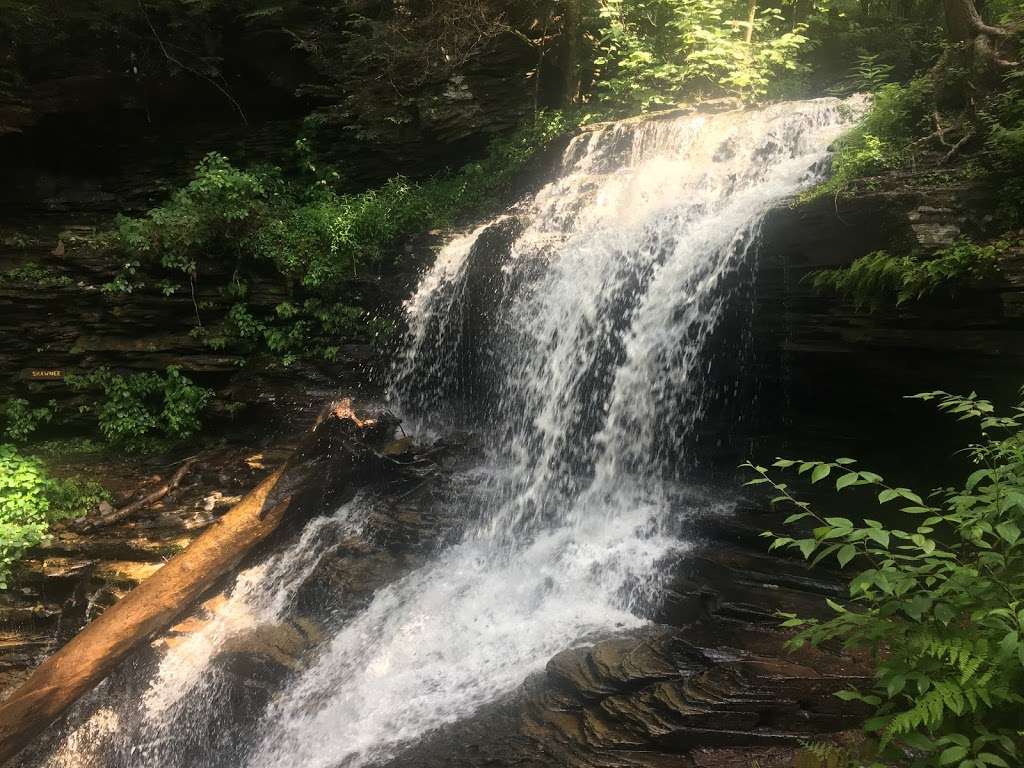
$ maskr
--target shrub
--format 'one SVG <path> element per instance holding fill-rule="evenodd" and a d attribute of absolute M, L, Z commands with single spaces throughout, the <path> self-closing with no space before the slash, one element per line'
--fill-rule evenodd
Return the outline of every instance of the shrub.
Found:
<path fill-rule="evenodd" d="M 992 404 L 973 394 L 966 397 L 931 391 L 914 397 L 937 402 L 941 412 L 978 424 L 981 437 L 965 449 L 975 468 L 958 486 L 934 490 L 928 502 L 910 489 L 888 484 L 879 474 L 855 468 L 855 460 L 813 461 L 778 459 L 771 467 L 809 478 L 813 485 L 834 477 L 836 491 L 869 490 L 872 502 L 885 507 L 901 505 L 897 523 L 887 524 L 867 515 L 853 519 L 820 513 L 791 493 L 788 484 L 774 480 L 771 469 L 747 463 L 745 467 L 758 476 L 749 483 L 774 488 L 774 502 L 795 509 L 785 524 L 796 529 L 789 537 L 766 532 L 773 549 L 791 549 L 816 564 L 833 558 L 841 568 L 854 567 L 849 605 L 828 601 L 836 615 L 823 621 L 786 614 L 783 626 L 800 629 L 790 643 L 795 647 L 841 641 L 845 647 L 870 650 L 876 663 L 873 686 L 865 690 L 842 690 L 839 698 L 863 701 L 876 711 L 863 727 L 878 738 L 880 760 L 906 763 L 909 750 L 912 765 L 975 768 L 1019 766 L 1023 747 L 1020 714 L 1024 699 L 1024 401 L 1010 415 L 998 416 Z"/>
<path fill-rule="evenodd" d="M 83 514 L 109 498 L 109 494 L 98 483 L 55 479 L 49 476 L 41 462 L 34 458 L 21 455 L 13 445 L 0 443 L 0 590 L 8 587 L 12 568 L 26 550 L 41 543 L 45 539 L 51 522 Z"/>
<path fill-rule="evenodd" d="M 40 290 L 65 287 L 74 284 L 71 278 L 52 269 L 31 261 L 18 267 L 12 268 L 0 274 L 0 283 L 10 283 L 27 285 Z"/>
<path fill-rule="evenodd" d="M 664 107 L 686 98 L 730 94 L 752 101 L 765 96 L 780 75 L 798 70 L 797 54 L 808 42 L 805 24 L 786 19 L 781 9 L 768 6 L 755 9 L 749 38 L 745 24 L 730 21 L 748 16 L 749 5 L 728 0 L 604 0 L 598 5 L 599 23 L 594 78 L 598 99 L 615 112 L 626 113 Z"/>
<path fill-rule="evenodd" d="M 215 152 L 205 156 L 197 166 L 193 180 L 182 189 L 175 192 L 167 203 L 150 211 L 144 218 L 119 217 L 117 224 L 120 243 L 127 252 L 145 259 L 153 259 L 166 268 L 195 276 L 199 254 L 211 250 L 232 250 L 235 242 L 244 237 L 263 218 L 272 197 L 273 185 L 264 172 L 239 170 L 233 166 L 225 156 Z"/>
<path fill-rule="evenodd" d="M 189 437 L 201 428 L 200 414 L 212 397 L 212 391 L 196 385 L 175 367 L 170 366 L 163 377 L 155 373 L 137 373 L 124 376 L 116 374 L 107 368 L 100 368 L 87 374 L 68 376 L 67 381 L 72 388 L 80 391 L 95 389 L 103 390 L 103 399 L 95 401 L 90 408 L 96 414 L 99 430 L 107 441 L 114 444 L 133 444 L 155 432 L 160 432 L 168 438 L 181 439 Z"/>
<path fill-rule="evenodd" d="M 233 339 L 251 348 L 268 350 L 286 364 L 314 352 L 329 358 L 339 336 L 366 340 L 374 332 L 352 279 L 391 266 L 390 248 L 401 238 L 420 231 L 451 225 L 458 216 L 478 213 L 497 204 L 530 157 L 572 126 L 574 121 L 560 113 L 542 113 L 513 136 L 493 141 L 485 158 L 455 171 L 419 183 L 399 176 L 372 190 L 345 194 L 331 188 L 327 180 L 339 178 L 337 174 L 321 171 L 311 186 L 286 183 L 278 169 L 239 170 L 220 154 L 209 154 L 197 167 L 193 180 L 166 203 L 139 219 L 119 219 L 119 242 L 126 255 L 121 272 L 104 290 L 129 292 L 146 287 L 139 274 L 145 266 L 184 272 L 193 280 L 206 259 L 230 260 L 234 275 L 221 291 L 236 300 L 220 327 L 195 330 L 212 346 L 221 347 Z M 245 301 L 246 270 L 258 270 L 269 264 L 289 290 L 288 310 L 258 316 Z M 149 431 L 139 407 L 129 420 Z M 314 168 L 306 144 L 301 144 L 305 166 Z M 166 293 L 175 287 L 164 281 Z"/>
<path fill-rule="evenodd" d="M 829 194 L 838 195 L 846 191 L 854 181 L 901 167 L 907 162 L 911 155 L 911 144 L 922 132 L 922 127 L 929 114 L 934 94 L 934 86 L 929 78 L 919 78 L 906 85 L 890 84 L 882 86 L 874 93 L 871 109 L 860 125 L 837 143 L 832 160 L 832 173 L 827 181 L 801 196 L 803 203 Z"/>
<path fill-rule="evenodd" d="M 12 442 L 21 443 L 28 439 L 40 425 L 50 422 L 55 414 L 56 402 L 51 400 L 46 406 L 32 408 L 27 400 L 19 398 L 10 398 L 3 403 L 2 410 L 4 422 L 3 435 Z"/>
<path fill-rule="evenodd" d="M 907 301 L 918 300 L 944 289 L 952 294 L 965 285 L 978 284 L 994 279 L 999 273 L 999 260 L 1012 247 L 1009 241 L 999 241 L 986 245 L 979 245 L 966 240 L 962 240 L 929 257 L 913 256 L 895 256 L 885 251 L 878 251 L 856 260 L 849 267 L 813 273 L 811 277 L 815 289 L 831 289 L 853 303 L 857 309 L 867 309 L 874 311 L 894 302 L 898 306 Z"/>

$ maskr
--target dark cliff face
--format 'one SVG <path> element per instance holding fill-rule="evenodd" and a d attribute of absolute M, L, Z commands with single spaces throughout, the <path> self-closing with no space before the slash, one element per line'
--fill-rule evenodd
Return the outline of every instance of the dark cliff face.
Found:
<path fill-rule="evenodd" d="M 0 205 L 31 211 L 123 210 L 152 204 L 168 186 L 179 184 L 202 154 L 216 149 L 241 162 L 294 163 L 294 141 L 302 130 L 327 162 L 335 163 L 354 186 L 374 184 L 396 174 L 417 178 L 465 163 L 483 148 L 489 139 L 512 129 L 537 107 L 551 106 L 559 97 L 549 92 L 554 58 L 550 50 L 543 68 L 531 43 L 536 13 L 529 2 L 507 4 L 489 13 L 495 20 L 474 39 L 455 19 L 403 15 L 389 3 L 355 2 L 333 7 L 289 1 L 268 9 L 244 2 L 161 16 L 159 2 L 148 11 L 133 3 L 108 5 L 87 0 L 77 7 L 56 9 L 52 21 L 35 14 L 0 20 L 0 161 L 6 175 Z"/>
<path fill-rule="evenodd" d="M 774 210 L 765 221 L 756 275 L 752 324 L 753 375 L 762 387 L 753 445 L 774 456 L 785 451 L 817 456 L 823 445 L 847 455 L 880 461 L 879 471 L 898 472 L 904 480 L 940 481 L 951 453 L 964 443 L 950 419 L 938 415 L 930 406 L 901 399 L 922 391 L 976 392 L 1005 406 L 1013 404 L 1024 377 L 1024 263 L 1017 257 L 1003 261 L 1000 281 L 984 288 L 964 289 L 866 315 L 830 293 L 815 292 L 806 277 L 815 270 L 847 265 L 859 257 L 883 248 L 897 254 L 942 247 L 962 236 L 981 238 L 999 235 L 991 230 L 992 199 L 986 191 L 969 185 L 936 185 L 923 173 L 890 181 L 891 187 L 840 200 L 825 198 L 808 205 Z M 764 433 L 784 435 L 784 444 L 756 437 Z M 920 446 L 918 454 L 892 447 L 898 444 Z"/>

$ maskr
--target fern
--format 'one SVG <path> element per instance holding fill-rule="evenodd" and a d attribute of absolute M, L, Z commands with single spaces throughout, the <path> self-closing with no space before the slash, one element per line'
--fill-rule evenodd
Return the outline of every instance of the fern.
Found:
<path fill-rule="evenodd" d="M 995 279 L 999 273 L 999 261 L 1007 252 L 1020 246 L 1004 240 L 983 246 L 963 240 L 928 257 L 904 255 L 896 256 L 884 251 L 877 251 L 855 260 L 849 267 L 812 273 L 810 277 L 813 287 L 818 290 L 831 290 L 853 303 L 858 310 L 866 309 L 873 312 L 893 303 L 897 306 L 909 301 L 916 301 L 945 289 L 953 295 L 961 286 L 981 284 Z"/>
<path fill-rule="evenodd" d="M 870 490 L 875 504 L 899 504 L 907 526 L 887 527 L 866 512 L 859 520 L 821 515 L 791 494 L 786 483 L 775 482 L 769 468 L 746 464 L 757 476 L 751 483 L 768 485 L 776 491 L 775 503 L 791 505 L 796 511 L 785 522 L 816 521 L 809 537 L 778 536 L 766 531 L 773 548 L 792 549 L 814 563 L 834 557 L 842 567 L 854 562 L 871 564 L 850 580 L 850 606 L 829 602 L 836 615 L 823 621 L 787 615 L 784 626 L 801 628 L 790 645 L 819 645 L 839 640 L 847 647 L 871 650 L 877 660 L 874 683 L 868 689 L 840 691 L 840 698 L 865 702 L 876 710 L 863 727 L 879 737 L 879 762 L 905 764 L 911 752 L 914 766 L 978 768 L 1020 765 L 1024 747 L 1020 716 L 1024 700 L 1024 401 L 1009 415 L 999 415 L 992 403 L 973 393 L 963 396 L 931 391 L 914 397 L 935 402 L 941 412 L 980 427 L 980 441 L 969 445 L 965 453 L 977 465 L 959 487 L 938 489 L 927 502 L 912 490 L 887 483 L 879 474 L 857 468 L 852 458 L 829 461 L 778 459 L 772 468 L 795 471 L 817 484 L 831 477 L 837 491 Z"/>

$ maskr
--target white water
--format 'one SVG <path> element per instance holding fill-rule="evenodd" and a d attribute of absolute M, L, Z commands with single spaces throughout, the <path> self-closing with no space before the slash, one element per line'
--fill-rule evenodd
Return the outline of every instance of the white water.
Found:
<path fill-rule="evenodd" d="M 612 126 L 581 135 L 566 150 L 561 175 L 501 223 L 521 222 L 502 270 L 505 290 L 489 309 L 493 324 L 480 338 L 492 383 L 481 415 L 493 442 L 482 463 L 475 506 L 487 511 L 460 543 L 376 594 L 367 609 L 344 625 L 273 701 L 255 731 L 260 736 L 240 761 L 222 763 L 260 768 L 353 768 L 386 759 L 443 724 L 454 722 L 513 690 L 557 652 L 595 634 L 641 625 L 664 558 L 685 550 L 685 513 L 679 502 L 691 437 L 703 411 L 709 343 L 728 299 L 722 285 L 749 252 L 765 210 L 812 183 L 828 146 L 859 116 L 864 104 L 824 100 L 771 106 L 762 110 Z M 261 621 L 277 618 L 323 554 L 317 521 L 290 551 L 240 577 L 227 611 L 198 635 L 167 654 L 143 701 L 147 735 L 172 733 L 181 704 L 211 684 L 209 662 L 228 636 Z M 489 224 L 449 243 L 406 306 L 410 330 L 404 355 L 396 367 L 396 397 L 414 423 L 430 421 L 430 414 L 415 410 L 432 399 L 408 396 L 417 387 L 442 400 L 458 373 L 453 356 L 469 314 L 466 282 Z M 173 750 L 136 748 L 131 766 L 180 764 Z M 337 521 L 358 514 L 357 501 Z"/>
<path fill-rule="evenodd" d="M 267 714 L 267 734 L 251 760 L 253 768 L 357 766 L 385 758 L 402 746 L 512 690 L 556 653 L 592 633 L 643 623 L 636 613 L 663 557 L 686 546 L 670 534 L 658 416 L 668 402 L 689 411 L 671 445 L 675 459 L 685 453 L 686 425 L 698 417 L 702 353 L 722 309 L 721 280 L 746 253 L 765 209 L 815 180 L 811 171 L 851 117 L 834 99 L 746 113 L 691 118 L 597 131 L 576 139 L 566 152 L 567 170 L 535 197 L 505 269 L 515 290 L 502 308 L 493 359 L 501 374 L 498 400 L 489 411 L 504 431 L 491 456 L 498 478 L 492 488 L 493 513 L 461 543 L 427 566 L 380 592 L 366 612 L 340 632 Z M 410 331 L 407 357 L 399 364 L 400 382 L 419 367 L 438 371 L 459 330 L 465 278 L 480 229 L 447 247 L 408 305 Z M 430 334 L 435 357 L 421 360 Z M 521 280 L 516 270 L 532 270 L 532 279 Z"/>
<path fill-rule="evenodd" d="M 362 502 L 358 497 L 340 508 L 333 516 L 316 519 L 307 526 L 298 540 L 284 551 L 239 574 L 232 590 L 225 602 L 217 607 L 210 620 L 165 653 L 142 701 L 145 718 L 155 730 L 176 721 L 176 707 L 199 686 L 209 685 L 210 661 L 229 639 L 253 627 L 276 624 L 285 614 L 299 587 L 303 585 L 329 550 L 338 533 L 354 535 L 359 531 L 358 514 Z"/>

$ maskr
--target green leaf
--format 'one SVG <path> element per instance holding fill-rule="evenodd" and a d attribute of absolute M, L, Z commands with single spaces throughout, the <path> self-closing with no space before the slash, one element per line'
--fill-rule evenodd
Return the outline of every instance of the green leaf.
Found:
<path fill-rule="evenodd" d="M 892 698 L 901 692 L 904 688 L 906 684 L 906 677 L 903 675 L 895 675 L 889 679 L 886 685 L 887 694 L 889 698 Z"/>
<path fill-rule="evenodd" d="M 878 494 L 878 500 L 879 504 L 883 504 L 901 497 L 898 491 L 894 489 L 885 489 Z"/>
<path fill-rule="evenodd" d="M 923 505 L 923 501 L 920 496 L 908 489 L 904 488 L 895 489 L 898 495 L 919 505 Z"/>
<path fill-rule="evenodd" d="M 871 528 L 867 529 L 867 535 L 874 541 L 887 549 L 890 544 L 890 535 L 888 531 Z"/>
<path fill-rule="evenodd" d="M 809 539 L 801 540 L 798 546 L 805 559 L 809 558 L 816 548 L 818 543 L 813 540 Z"/>
<path fill-rule="evenodd" d="M 1013 544 L 1017 542 L 1021 535 L 1020 529 L 1013 521 L 1009 521 L 997 525 L 995 529 L 1001 538 L 1009 544 Z"/>
<path fill-rule="evenodd" d="M 860 479 L 858 474 L 855 472 L 851 472 L 837 478 L 836 483 L 836 490 L 838 491 L 850 486 L 858 483 Z"/>
<path fill-rule="evenodd" d="M 968 751 L 967 749 L 961 746 L 952 746 L 942 752 L 939 758 L 940 765 L 947 765 L 961 760 L 967 755 Z"/>
<path fill-rule="evenodd" d="M 841 567 L 845 567 L 856 555 L 856 548 L 851 544 L 847 544 L 840 549 L 837 555 L 838 561 Z"/>
<path fill-rule="evenodd" d="M 983 479 L 991 475 L 991 471 L 987 469 L 982 469 L 974 472 L 969 476 L 965 484 L 965 489 L 969 491 L 973 490 L 979 483 Z"/>
<path fill-rule="evenodd" d="M 1009 768 L 1008 763 L 999 756 L 989 752 L 983 752 L 978 755 L 979 760 L 983 763 L 990 765 L 997 766 L 997 768 Z"/>
<path fill-rule="evenodd" d="M 811 477 L 812 484 L 816 483 L 829 475 L 831 471 L 831 466 L 827 464 L 822 464 L 814 468 Z"/>

